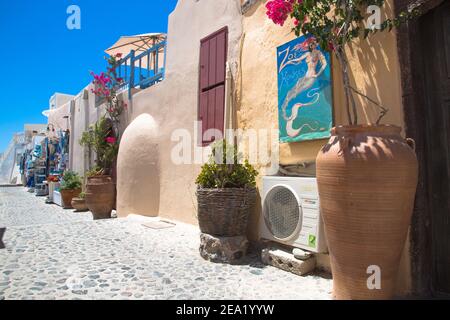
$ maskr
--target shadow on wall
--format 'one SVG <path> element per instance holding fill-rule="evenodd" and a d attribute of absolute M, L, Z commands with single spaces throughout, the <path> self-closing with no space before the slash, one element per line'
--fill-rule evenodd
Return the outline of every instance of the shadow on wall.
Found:
<path fill-rule="evenodd" d="M 247 233 L 248 239 L 252 241 L 256 241 L 260 240 L 259 230 L 260 220 L 262 218 L 262 214 L 261 213 L 263 212 L 261 194 L 262 190 L 259 189 L 257 193 L 256 202 L 256 203 L 249 215 L 249 220 L 247 229 Z"/>
<path fill-rule="evenodd" d="M 160 192 L 158 126 L 153 117 L 145 113 L 139 116 L 128 126 L 123 135 L 120 145 L 117 168 L 117 209 L 119 217 L 125 217 L 132 214 L 154 217 L 159 216 L 160 198 Z"/>
<path fill-rule="evenodd" d="M 357 40 L 351 44 L 347 50 L 347 54 L 350 62 L 350 75 L 352 85 L 368 96 L 389 109 L 388 113 L 381 123 L 403 126 L 403 116 L 401 94 L 399 67 L 395 32 L 396 28 L 389 32 L 384 32 L 371 35 L 365 40 Z M 362 97 L 355 95 L 360 123 L 375 122 L 378 118 L 380 114 L 380 109 L 375 105 Z M 335 106 L 342 105 L 338 112 L 341 117 L 337 119 L 339 124 L 346 123 L 344 99 L 340 101 L 336 99 Z M 386 19 L 393 16 L 392 4 L 388 1 L 386 1 L 382 19 Z M 341 78 L 340 69 L 335 69 L 336 73 L 334 82 L 336 85 L 337 80 L 341 83 Z M 340 83 L 336 88 L 343 89 Z"/>
<path fill-rule="evenodd" d="M 349 46 L 347 50 L 350 66 L 349 74 L 351 79 L 351 84 L 360 91 L 389 109 L 388 113 L 381 123 L 397 125 L 403 127 L 403 116 L 401 100 L 401 91 L 399 79 L 399 71 L 397 67 L 397 57 L 394 31 L 390 33 L 382 33 L 371 36 L 365 41 L 357 40 Z M 333 55 L 333 89 L 334 125 L 348 124 L 345 108 L 345 98 L 343 89 L 341 71 L 339 63 Z M 282 159 L 288 159 L 287 163 L 292 163 L 292 159 L 300 159 L 314 160 L 321 147 L 326 144 L 327 140 L 287 144 L 280 147 L 282 152 Z M 366 99 L 355 94 L 355 100 L 357 104 L 359 123 L 374 123 L 380 115 L 380 109 Z M 386 7 L 386 17 L 391 15 L 391 7 L 388 1 Z"/>

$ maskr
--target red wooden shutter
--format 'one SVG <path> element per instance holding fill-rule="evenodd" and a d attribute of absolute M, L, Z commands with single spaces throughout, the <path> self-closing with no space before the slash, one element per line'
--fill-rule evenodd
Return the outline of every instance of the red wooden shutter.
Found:
<path fill-rule="evenodd" d="M 215 102 L 214 115 L 214 124 L 213 128 L 220 129 L 223 134 L 224 126 L 224 120 L 225 98 L 225 84 L 219 86 L 214 89 L 215 93 L 214 92 L 215 97 L 214 104 Z"/>
<path fill-rule="evenodd" d="M 225 92 L 226 66 L 228 38 L 228 29 L 224 28 L 201 40 L 200 53 L 199 91 L 199 99 L 198 118 L 202 123 L 202 129 L 200 133 L 202 138 L 201 145 L 207 145 L 215 141 L 216 137 L 204 139 L 203 137 L 205 132 L 210 129 L 215 129 L 220 130 L 223 134 L 224 126 Z"/>
<path fill-rule="evenodd" d="M 209 72 L 209 42 L 206 42 L 201 44 L 200 59 L 200 91 L 202 92 L 209 87 L 209 76 L 208 78 Z"/>

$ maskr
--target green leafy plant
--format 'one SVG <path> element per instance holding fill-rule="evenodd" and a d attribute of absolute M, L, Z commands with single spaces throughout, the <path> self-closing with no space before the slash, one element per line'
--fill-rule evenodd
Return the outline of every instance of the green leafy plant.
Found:
<path fill-rule="evenodd" d="M 208 162 L 202 166 L 202 170 L 197 178 L 196 183 L 200 188 L 243 188 L 247 187 L 251 188 L 256 186 L 256 178 L 258 174 L 257 170 L 246 160 L 241 163 L 242 155 L 238 153 L 237 146 L 228 144 L 225 140 L 217 142 L 212 146 L 212 154 Z"/>
<path fill-rule="evenodd" d="M 62 177 L 60 188 L 62 190 L 72 190 L 81 189 L 82 185 L 82 178 L 76 172 L 72 171 L 65 171 Z"/>
<path fill-rule="evenodd" d="M 82 135 L 80 142 L 81 145 L 91 147 L 97 155 L 95 171 L 96 169 L 96 175 L 105 173 L 111 169 L 112 165 L 118 154 L 119 145 L 114 133 L 110 119 L 103 117 L 90 127 L 89 131 L 85 131 Z"/>
<path fill-rule="evenodd" d="M 78 198 L 83 199 L 87 198 L 86 197 L 86 193 L 85 192 L 81 192 L 78 197 Z"/>
<path fill-rule="evenodd" d="M 347 115 L 349 124 L 354 125 L 358 124 L 358 116 L 354 94 L 361 96 L 380 108 L 380 115 L 376 122 L 378 125 L 389 109 L 364 94 L 350 84 L 349 67 L 348 59 L 346 55 L 345 47 L 357 38 L 364 40 L 371 34 L 386 31 L 391 31 L 394 27 L 398 27 L 419 14 L 419 10 L 414 8 L 400 13 L 396 17 L 385 20 L 378 25 L 365 23 L 371 11 L 385 6 L 385 0 L 271 0 L 266 3 L 268 17 L 276 24 L 283 25 L 289 17 L 293 20 L 294 26 L 293 30 L 297 36 L 309 34 L 322 49 L 334 53 L 341 67 L 346 99 Z"/>
<path fill-rule="evenodd" d="M 104 168 L 99 167 L 96 165 L 91 169 L 86 172 L 85 175 L 88 178 L 96 176 L 102 175 L 104 170 L 102 169 Z"/>

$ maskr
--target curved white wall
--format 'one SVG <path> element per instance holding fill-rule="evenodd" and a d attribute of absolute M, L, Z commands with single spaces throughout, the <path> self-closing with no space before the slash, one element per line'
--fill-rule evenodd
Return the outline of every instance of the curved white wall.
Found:
<path fill-rule="evenodd" d="M 158 126 L 153 118 L 148 114 L 145 113 L 138 116 L 126 129 L 121 139 L 127 143 L 121 143 L 118 156 L 117 197 L 117 210 L 120 216 L 125 216 L 129 214 L 137 214 L 147 216 L 157 216 L 159 212 L 160 184 L 159 181 L 159 157 L 158 134 Z"/>

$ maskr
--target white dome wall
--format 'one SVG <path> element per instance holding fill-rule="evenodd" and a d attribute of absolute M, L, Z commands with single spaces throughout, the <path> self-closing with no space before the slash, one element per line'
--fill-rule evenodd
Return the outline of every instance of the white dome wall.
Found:
<path fill-rule="evenodd" d="M 160 188 L 159 165 L 158 126 L 153 117 L 146 113 L 138 116 L 127 128 L 123 134 L 119 149 L 117 170 L 117 212 L 120 217 L 125 217 L 132 214 L 154 217 L 159 215 Z"/>

